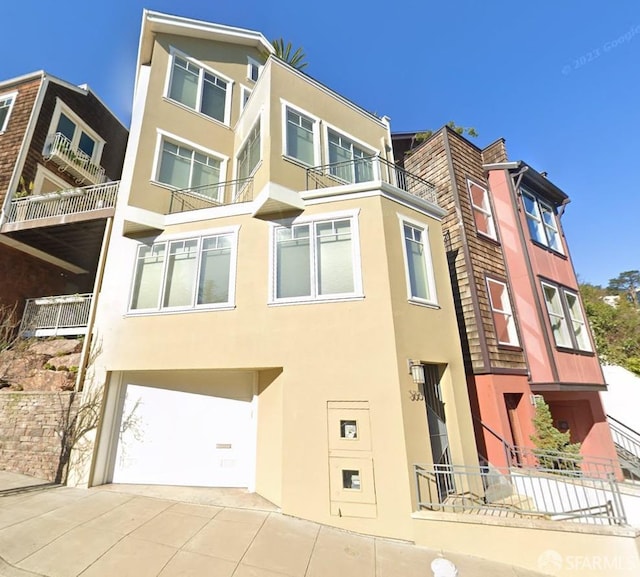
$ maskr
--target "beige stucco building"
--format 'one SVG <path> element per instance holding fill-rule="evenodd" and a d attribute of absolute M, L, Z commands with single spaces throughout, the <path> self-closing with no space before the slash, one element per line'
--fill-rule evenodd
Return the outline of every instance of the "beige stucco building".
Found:
<path fill-rule="evenodd" d="M 92 354 L 85 395 L 105 393 L 103 415 L 89 460 L 76 459 L 72 482 L 94 484 L 126 482 L 245 487 L 272 501 L 286 513 L 366 533 L 414 539 L 411 516 L 416 507 L 414 463 L 478 464 L 441 224 L 444 212 L 437 204 L 430 184 L 394 166 L 388 120 L 369 113 L 271 55 L 272 49 L 262 34 L 145 11 L 140 44 L 131 133 L 108 253 L 101 264 L 102 284 L 93 331 Z"/>

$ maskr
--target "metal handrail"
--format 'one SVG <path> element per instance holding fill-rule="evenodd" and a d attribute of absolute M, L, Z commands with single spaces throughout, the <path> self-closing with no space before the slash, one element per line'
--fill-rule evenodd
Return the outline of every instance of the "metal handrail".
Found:
<path fill-rule="evenodd" d="M 220 206 L 227 204 L 233 204 L 253 201 L 253 176 L 248 178 L 226 181 L 194 187 L 190 187 L 171 191 L 171 196 L 168 214 L 171 214 Z"/>
<path fill-rule="evenodd" d="M 437 204 L 437 196 L 435 186 L 431 183 L 397 165 L 382 158 L 378 155 L 374 155 L 312 167 L 306 170 L 306 190 L 311 190 L 364 182 L 384 182 L 421 199 Z"/>
<path fill-rule="evenodd" d="M 516 446 L 511 444 L 481 420 L 474 416 L 475 420 L 486 430 L 502 443 L 508 467 L 518 469 L 532 469 L 554 471 L 565 476 L 569 475 L 576 476 L 588 476 L 605 477 L 618 474 L 620 467 L 618 461 L 606 457 L 578 455 L 571 453 Z"/>
<path fill-rule="evenodd" d="M 618 484 L 613 477 L 601 478 L 577 477 L 558 477 L 557 471 L 543 470 L 517 470 L 505 468 L 452 465 L 414 464 L 414 471 L 418 509 L 519 518 L 535 518 L 553 521 L 569 521 L 592 524 L 626 525 L 627 520 Z M 448 487 L 447 494 L 442 494 L 442 486 Z"/>
<path fill-rule="evenodd" d="M 57 132 L 47 136 L 44 148 L 43 157 L 48 160 L 56 158 L 63 161 L 63 169 L 69 168 L 74 169 L 82 176 L 81 180 L 88 178 L 94 183 L 102 183 L 106 180 L 104 168 L 92 162 L 91 157 L 72 143 L 64 134 Z"/>
<path fill-rule="evenodd" d="M 38 336 L 49 336 L 79 334 L 86 332 L 90 307 L 93 295 L 92 293 L 71 295 L 61 295 L 27 299 L 19 331 L 21 336 L 25 337 Z"/>
<path fill-rule="evenodd" d="M 12 200 L 7 215 L 7 223 L 26 221 L 77 214 L 115 207 L 119 186 L 119 181 L 105 183 L 79 188 L 71 188 L 43 194 L 29 196 Z"/>

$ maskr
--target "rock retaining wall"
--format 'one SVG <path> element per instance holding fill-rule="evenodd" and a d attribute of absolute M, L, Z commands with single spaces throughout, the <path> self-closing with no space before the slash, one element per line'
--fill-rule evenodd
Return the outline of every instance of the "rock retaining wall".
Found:
<path fill-rule="evenodd" d="M 68 425 L 78 408 L 78 402 L 71 392 L 14 392 L 0 389 L 0 469 L 29 475 L 51 481 L 60 481 L 64 479 L 60 461 L 63 435 L 68 431 Z"/>

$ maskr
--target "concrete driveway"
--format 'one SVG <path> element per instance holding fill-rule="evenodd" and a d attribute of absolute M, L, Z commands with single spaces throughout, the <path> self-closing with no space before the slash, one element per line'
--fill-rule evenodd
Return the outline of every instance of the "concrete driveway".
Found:
<path fill-rule="evenodd" d="M 48 485 L 26 476 L 0 471 L 0 577 L 157 577 L 332 577 L 339 576 L 370 577 L 431 577 L 430 565 L 438 552 L 406 543 L 359 535 L 282 515 L 269 503 L 254 495 L 198 489 L 106 486 L 86 490 Z M 536 577 L 537 573 L 460 555 L 445 555 L 458 566 L 459 577 Z"/>

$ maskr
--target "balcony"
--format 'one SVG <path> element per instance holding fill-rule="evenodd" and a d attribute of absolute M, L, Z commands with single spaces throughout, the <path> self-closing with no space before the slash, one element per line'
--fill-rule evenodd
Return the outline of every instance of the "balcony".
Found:
<path fill-rule="evenodd" d="M 86 334 L 90 308 L 93 294 L 80 294 L 78 295 L 65 295 L 44 297 L 27 300 L 20 328 L 20 335 L 25 338 L 34 337 L 42 337 L 80 335 Z"/>
<path fill-rule="evenodd" d="M 378 156 L 371 156 L 314 167 L 307 169 L 306 186 L 307 191 L 339 186 L 352 185 L 361 183 L 376 182 L 384 183 L 437 206 L 437 197 L 436 190 L 433 184 Z"/>
<path fill-rule="evenodd" d="M 18 228 L 26 228 L 51 224 L 58 224 L 73 221 L 107 217 L 113 215 L 118 194 L 119 182 L 108 182 L 108 183 L 64 190 L 14 199 L 9 207 L 3 233 Z"/>
<path fill-rule="evenodd" d="M 248 178 L 235 180 L 171 191 L 171 195 L 167 214 L 172 214 L 195 210 L 245 202 L 253 201 L 253 177 Z"/>
<path fill-rule="evenodd" d="M 46 160 L 50 160 L 58 166 L 61 171 L 65 171 L 74 176 L 79 185 L 88 182 L 94 184 L 101 184 L 106 180 L 104 168 L 92 162 L 91 157 L 77 147 L 73 145 L 71 141 L 61 133 L 55 133 L 47 136 L 43 152 L 43 156 Z"/>

